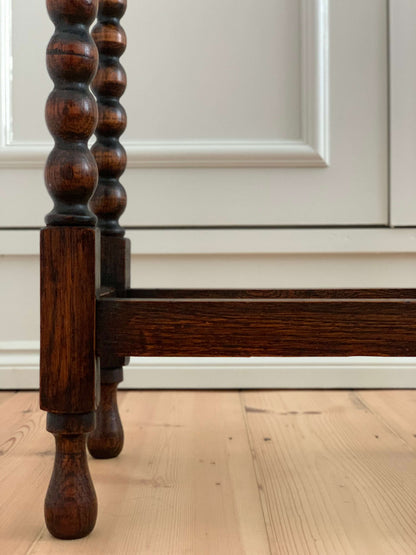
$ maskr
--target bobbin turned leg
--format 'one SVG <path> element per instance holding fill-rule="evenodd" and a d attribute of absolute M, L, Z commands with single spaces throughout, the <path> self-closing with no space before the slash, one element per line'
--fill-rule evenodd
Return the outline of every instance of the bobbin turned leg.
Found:
<path fill-rule="evenodd" d="M 55 436 L 56 446 L 56 455 L 53 473 L 45 499 L 45 518 L 48 528 L 54 536 L 63 539 L 76 539 L 89 534 L 94 527 L 97 515 L 97 501 L 94 488 L 88 468 L 86 453 L 86 435 L 94 426 L 95 413 L 77 415 L 48 414 L 47 421 L 47 429 Z"/>
<path fill-rule="evenodd" d="M 117 457 L 122 449 L 124 441 L 124 435 L 117 403 L 117 386 L 123 379 L 123 365 L 128 364 L 128 358 L 114 356 L 109 352 L 102 352 L 100 359 L 101 389 L 100 402 L 97 412 L 97 422 L 95 430 L 88 436 L 88 449 L 93 457 L 103 459 Z M 101 241 L 101 282 L 103 286 L 110 286 L 116 289 L 117 294 L 122 295 L 123 291 L 130 286 L 130 241 L 121 237 L 102 236 Z"/>
<path fill-rule="evenodd" d="M 95 128 L 97 120 L 97 109 L 95 100 L 89 89 L 89 84 L 97 69 L 98 55 L 95 44 L 89 33 L 89 27 L 96 17 L 97 5 L 96 0 L 47 0 L 48 13 L 57 28 L 47 49 L 47 66 L 55 87 L 47 100 L 46 119 L 50 131 L 55 140 L 55 146 L 48 159 L 45 172 L 46 186 L 54 202 L 54 208 L 45 218 L 47 226 L 41 232 L 41 358 L 40 400 L 41 408 L 48 412 L 47 428 L 56 438 L 56 455 L 54 469 L 45 501 L 45 517 L 48 528 L 54 536 L 66 539 L 82 538 L 93 529 L 97 514 L 97 502 L 86 459 L 86 436 L 94 428 L 97 399 L 96 384 L 98 377 L 95 355 L 95 321 L 96 289 L 98 284 L 97 257 L 99 253 L 99 233 L 96 229 L 96 216 L 88 209 L 88 202 L 97 183 L 98 175 L 96 163 L 88 148 L 87 143 Z"/>
<path fill-rule="evenodd" d="M 92 88 L 97 98 L 99 118 L 96 133 L 97 140 L 92 149 L 99 171 L 99 183 L 90 204 L 92 210 L 98 217 L 98 226 L 101 232 L 101 285 L 113 288 L 119 296 L 130 286 L 129 268 L 130 264 L 130 242 L 123 238 L 125 232 L 118 221 L 126 207 L 126 193 L 119 180 L 126 167 L 126 153 L 119 140 L 126 127 L 126 113 L 119 101 L 126 88 L 126 76 L 119 59 L 126 49 L 126 36 L 119 22 L 126 10 L 127 0 L 100 0 L 97 23 L 93 29 L 92 34 L 99 52 L 99 67 Z M 88 447 L 92 455 L 97 458 L 112 458 L 119 454 L 123 446 L 123 430 L 117 406 L 117 385 L 123 378 L 122 366 L 128 362 L 125 358 L 113 357 L 111 352 L 101 354 L 101 402 L 98 408 L 96 429 L 88 437 Z"/>
<path fill-rule="evenodd" d="M 124 442 L 124 434 L 118 409 L 117 400 L 117 386 L 123 379 L 123 369 L 121 368 L 107 369 L 101 372 L 101 388 L 100 403 L 97 412 L 96 426 L 94 430 L 88 437 L 88 448 L 93 457 L 99 459 L 106 459 L 115 457 L 119 455 L 122 449 Z"/>

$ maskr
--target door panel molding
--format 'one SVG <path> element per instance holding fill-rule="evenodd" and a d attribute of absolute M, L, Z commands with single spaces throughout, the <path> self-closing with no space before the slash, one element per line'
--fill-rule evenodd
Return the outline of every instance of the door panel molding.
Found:
<path fill-rule="evenodd" d="M 129 166 L 138 168 L 143 167 L 326 167 L 329 163 L 329 90 L 328 37 L 329 33 L 328 10 L 328 0 L 301 0 L 301 108 L 302 140 L 280 141 L 194 141 L 190 142 L 176 141 L 129 141 L 123 142 L 129 154 Z M 43 166 L 46 158 L 51 147 L 50 143 L 19 141 L 13 140 L 13 113 L 12 96 L 13 78 L 12 21 L 13 12 L 12 0 L 0 0 L 1 31 L 0 58 L 1 85 L 0 96 L 1 109 L 0 114 L 0 168 L 33 168 Z"/>
<path fill-rule="evenodd" d="M 248 388 L 277 388 L 281 389 L 314 388 L 416 388 L 416 379 L 414 369 L 416 359 L 408 357 L 397 358 L 391 357 L 333 357 L 295 358 L 291 357 L 275 358 L 193 358 L 148 357 L 143 359 L 133 357 L 120 389 L 212 389 L 212 384 L 221 389 Z M 39 341 L 10 341 L 0 343 L 0 389 L 37 389 L 39 385 Z"/>
<path fill-rule="evenodd" d="M 416 71 L 414 65 L 414 61 L 416 57 L 416 3 L 412 0 L 390 0 L 389 5 L 390 47 L 390 182 L 390 225 L 395 226 L 416 226 L 416 189 L 415 185 L 416 163 L 416 105 L 415 101 L 416 81 Z"/>

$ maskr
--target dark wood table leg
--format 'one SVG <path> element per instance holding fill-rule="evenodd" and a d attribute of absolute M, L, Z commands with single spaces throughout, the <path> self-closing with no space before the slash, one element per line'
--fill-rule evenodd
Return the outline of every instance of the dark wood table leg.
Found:
<path fill-rule="evenodd" d="M 97 514 L 97 501 L 86 458 L 86 437 L 94 427 L 97 402 L 97 384 L 99 370 L 96 364 L 95 346 L 96 292 L 98 284 L 99 233 L 96 229 L 96 216 L 88 209 L 88 202 L 97 184 L 98 174 L 96 162 L 86 145 L 96 126 L 97 108 L 95 99 L 89 90 L 89 85 L 97 69 L 98 55 L 96 46 L 89 32 L 89 27 L 96 17 L 98 0 L 47 0 L 48 13 L 57 28 L 47 48 L 47 66 L 55 86 L 47 101 L 46 112 L 47 125 L 55 141 L 55 146 L 48 159 L 45 174 L 46 186 L 54 202 L 54 208 L 45 218 L 47 226 L 41 232 L 41 408 L 48 412 L 47 428 L 56 438 L 56 455 L 54 468 L 45 502 L 45 516 L 48 529 L 56 537 L 70 539 L 84 537 L 94 528 Z"/>
<path fill-rule="evenodd" d="M 126 37 L 120 21 L 126 10 L 127 0 L 100 0 L 97 21 L 92 33 L 99 52 L 99 68 L 92 87 L 97 99 L 99 115 L 96 133 L 97 140 L 92 149 L 99 169 L 99 183 L 91 202 L 91 208 L 97 216 L 102 239 L 101 262 L 101 285 L 115 290 L 119 296 L 130 286 L 130 243 L 124 236 L 124 230 L 119 223 L 119 219 L 126 207 L 126 193 L 119 180 L 125 169 L 127 160 L 126 153 L 119 140 L 126 127 L 127 117 L 124 109 L 119 101 L 126 88 L 126 75 L 119 59 L 126 49 Z M 117 384 L 123 380 L 123 365 L 127 363 L 126 359 L 113 356 L 110 351 L 101 354 L 100 362 L 101 370 L 101 400 L 97 414 L 97 427 L 88 439 L 88 449 L 95 458 L 114 458 L 121 452 L 123 445 L 123 430 L 117 406 Z"/>

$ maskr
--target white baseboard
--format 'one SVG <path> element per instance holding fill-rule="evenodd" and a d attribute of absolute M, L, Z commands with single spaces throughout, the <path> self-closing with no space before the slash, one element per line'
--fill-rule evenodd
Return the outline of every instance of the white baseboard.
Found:
<path fill-rule="evenodd" d="M 125 379 L 119 388 L 130 389 L 241 389 L 272 388 L 280 389 L 325 388 L 416 388 L 416 358 L 366 357 L 351 357 L 259 358 L 169 358 L 149 357 L 147 358 L 132 358 L 129 366 L 125 370 Z M 37 389 L 39 385 L 39 344 L 35 342 L 15 341 L 17 342 L 0 342 L 0 389 Z"/>

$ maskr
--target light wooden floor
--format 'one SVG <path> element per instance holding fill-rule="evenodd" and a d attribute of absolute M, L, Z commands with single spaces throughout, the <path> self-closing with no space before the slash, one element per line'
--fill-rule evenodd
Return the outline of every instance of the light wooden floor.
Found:
<path fill-rule="evenodd" d="M 54 540 L 43 526 L 43 499 L 53 463 L 53 438 L 45 430 L 45 415 L 38 411 L 37 393 L 0 393 L 0 553 L 5 555 L 22 554 L 193 554 L 197 555 L 266 554 L 361 554 L 383 555 L 416 553 L 416 391 L 275 391 L 241 392 L 172 391 L 168 392 L 125 392 L 120 394 L 120 407 L 126 434 L 126 448 L 119 460 L 91 461 L 90 466 L 99 499 L 99 516 L 96 529 L 90 537 L 72 542 Z"/>

